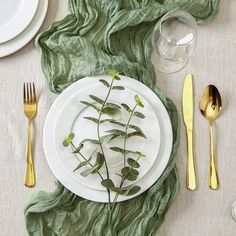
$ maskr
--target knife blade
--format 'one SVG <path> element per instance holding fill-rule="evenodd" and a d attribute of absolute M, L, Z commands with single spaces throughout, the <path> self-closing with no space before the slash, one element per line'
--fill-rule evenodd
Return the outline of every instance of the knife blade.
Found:
<path fill-rule="evenodd" d="M 182 98 L 183 118 L 185 125 L 186 128 L 188 152 L 187 159 L 187 174 L 186 185 L 189 190 L 195 190 L 196 188 L 196 178 L 194 161 L 193 150 L 193 83 L 192 74 L 187 74 L 184 81 Z"/>

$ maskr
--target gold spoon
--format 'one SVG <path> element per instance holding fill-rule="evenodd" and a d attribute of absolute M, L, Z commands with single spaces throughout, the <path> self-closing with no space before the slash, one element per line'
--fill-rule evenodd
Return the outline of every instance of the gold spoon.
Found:
<path fill-rule="evenodd" d="M 203 92 L 202 96 L 201 97 L 199 106 L 202 114 L 209 122 L 210 128 L 210 159 L 209 180 L 209 187 L 214 190 L 218 189 L 219 185 L 219 182 L 215 160 L 214 144 L 213 131 L 213 127 L 212 125 L 214 120 L 219 116 L 221 108 L 222 108 L 222 103 L 220 94 L 217 88 L 213 85 L 208 85 Z"/>

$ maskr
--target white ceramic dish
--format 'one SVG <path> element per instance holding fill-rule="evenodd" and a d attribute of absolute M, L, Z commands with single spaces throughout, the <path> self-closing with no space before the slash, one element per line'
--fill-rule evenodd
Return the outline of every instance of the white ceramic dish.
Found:
<path fill-rule="evenodd" d="M 4 57 L 13 53 L 17 51 L 23 47 L 33 38 L 40 28 L 45 18 L 47 12 L 48 4 L 48 0 L 40 0 L 35 14 L 32 20 L 29 25 L 25 28 L 23 32 L 22 32 L 14 38 L 4 43 L 0 44 L 0 58 Z"/>
<path fill-rule="evenodd" d="M 82 197 L 93 201 L 102 202 L 107 202 L 107 192 L 92 184 L 87 184 L 90 186 L 86 186 L 86 177 L 84 178 L 83 182 L 74 176 L 72 176 L 71 169 L 75 160 L 67 153 L 68 157 L 71 163 L 67 165 L 63 164 L 65 161 L 64 157 L 60 157 L 62 147 L 60 138 L 65 135 L 64 132 L 69 133 L 75 126 L 68 126 L 64 129 L 58 128 L 64 126 L 63 123 L 63 114 L 70 113 L 65 108 L 71 106 L 67 104 L 74 104 L 77 108 L 78 102 L 75 97 L 81 93 L 88 88 L 93 88 L 93 84 L 102 78 L 110 78 L 106 76 L 97 77 L 88 77 L 76 82 L 69 87 L 56 99 L 49 112 L 45 122 L 43 139 L 46 158 L 50 167 L 54 174 L 61 183 L 71 191 Z M 118 201 L 123 201 L 134 197 L 151 187 L 161 175 L 167 165 L 170 155 L 172 147 L 172 128 L 168 114 L 164 106 L 154 92 L 140 82 L 125 76 L 121 76 L 122 80 L 118 83 L 129 90 L 129 94 L 132 93 L 139 94 L 147 103 L 147 109 L 150 104 L 150 110 L 155 112 L 154 117 L 151 111 L 150 116 L 153 116 L 153 122 L 146 124 L 147 128 L 153 128 L 154 133 L 150 135 L 148 132 L 147 136 L 151 137 L 156 134 L 155 129 L 159 127 L 154 125 L 159 124 L 160 134 L 160 145 L 159 152 L 155 147 L 155 143 L 152 144 L 156 153 L 154 162 L 148 167 L 148 171 L 144 173 L 137 183 L 141 187 L 141 191 L 132 196 L 119 196 Z M 74 115 L 72 114 L 71 118 L 72 124 Z M 111 198 L 115 197 L 113 192 Z M 80 124 L 77 129 L 81 129 Z M 158 148 L 158 138 L 156 144 Z M 64 151 L 69 153 L 69 149 Z"/>
<path fill-rule="evenodd" d="M 29 25 L 33 18 L 36 12 L 39 0 L 8 0 L 6 1 L 0 1 L 0 44 L 6 42 L 19 34 Z"/>

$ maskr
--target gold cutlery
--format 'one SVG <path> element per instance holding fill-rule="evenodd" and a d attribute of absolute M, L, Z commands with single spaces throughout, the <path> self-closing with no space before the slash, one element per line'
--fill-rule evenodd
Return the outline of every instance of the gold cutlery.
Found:
<path fill-rule="evenodd" d="M 209 187 L 214 190 L 218 189 L 219 185 L 219 181 L 218 177 L 216 164 L 215 157 L 214 145 L 213 126 L 213 121 L 219 116 L 221 108 L 222 108 L 222 103 L 220 94 L 217 88 L 213 85 L 208 85 L 203 92 L 202 96 L 201 97 L 199 106 L 202 114 L 209 122 L 210 130 L 210 160 L 209 177 L 208 181 L 209 183 Z"/>
<path fill-rule="evenodd" d="M 37 107 L 36 98 L 35 87 L 34 83 L 24 83 L 23 88 L 24 109 L 24 113 L 28 120 L 28 132 L 27 151 L 27 162 L 25 178 L 25 186 L 30 187 L 36 186 L 35 185 L 35 178 L 34 167 L 32 157 L 31 138 L 31 132 L 32 120 L 35 116 L 37 112 Z"/>
<path fill-rule="evenodd" d="M 191 190 L 195 190 L 196 188 L 196 178 L 194 161 L 193 148 L 193 91 L 192 74 L 187 74 L 185 78 L 183 89 L 182 99 L 183 117 L 186 128 L 188 152 L 187 161 L 187 175 L 186 184 L 188 189 Z"/>

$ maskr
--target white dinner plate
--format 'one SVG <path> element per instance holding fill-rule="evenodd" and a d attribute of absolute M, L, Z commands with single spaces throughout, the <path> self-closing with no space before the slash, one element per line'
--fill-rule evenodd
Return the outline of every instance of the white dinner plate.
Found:
<path fill-rule="evenodd" d="M 86 177 L 82 180 L 78 174 L 72 173 L 72 167 L 76 164 L 75 159 L 70 153 L 70 149 L 65 150 L 61 143 L 64 136 L 73 130 L 78 134 L 85 135 L 81 129 L 84 125 L 79 115 L 77 120 L 74 115 L 80 111 L 81 117 L 86 115 L 87 109 L 81 109 L 79 101 L 81 98 L 79 94 L 85 99 L 85 95 L 89 95 L 87 91 L 97 94 L 96 85 L 101 78 L 109 79 L 109 76 L 100 76 L 96 77 L 87 77 L 76 82 L 69 87 L 61 94 L 57 98 L 50 109 L 45 122 L 43 138 L 46 158 L 51 169 L 54 174 L 61 183 L 71 191 L 82 197 L 93 201 L 102 202 L 108 202 L 107 192 L 91 183 L 86 186 Z M 149 116 L 148 124 L 145 124 L 145 131 L 152 129 L 154 130 L 146 134 L 151 144 L 153 150 L 146 150 L 149 144 L 139 140 L 141 149 L 143 146 L 143 151 L 149 154 L 142 160 L 152 159 L 151 154 L 155 153 L 154 160 L 151 165 L 147 167 L 148 169 L 137 182 L 141 189 L 136 195 L 128 196 L 119 196 L 118 201 L 124 201 L 139 195 L 153 185 L 161 175 L 167 164 L 171 153 L 172 145 L 172 128 L 168 114 L 164 106 L 154 92 L 140 82 L 122 75 L 119 84 L 125 87 L 127 91 L 123 98 L 127 101 L 126 97 L 135 94 L 139 94 L 146 104 L 147 117 Z M 112 192 L 111 197 L 114 198 L 115 194 Z M 160 139 L 153 137 L 157 134 Z M 64 124 L 69 121 L 69 125 Z M 87 130 L 87 121 L 85 130 Z M 70 112 L 74 109 L 74 112 Z"/>
<path fill-rule="evenodd" d="M 36 12 L 39 0 L 7 0 L 5 1 L 1 0 L 0 3 L 0 44 L 6 42 L 19 34 L 28 26 Z"/>
<path fill-rule="evenodd" d="M 42 24 L 45 18 L 47 12 L 48 4 L 48 0 L 40 0 L 38 4 L 38 6 L 32 20 L 29 24 L 24 30 L 24 31 L 19 34 L 15 37 L 8 41 L 1 44 L 0 45 L 0 58 L 11 54 L 15 52 L 25 46 L 35 35 L 38 31 Z"/>
<path fill-rule="evenodd" d="M 84 117 L 93 117 L 97 118 L 98 114 L 95 110 L 82 104 L 80 101 L 86 100 L 92 103 L 94 102 L 89 96 L 89 94 L 95 94 L 99 97 L 104 99 L 108 89 L 98 80 L 92 79 L 87 79 L 87 83 L 89 86 L 82 89 L 77 93 L 65 99 L 60 110 L 55 113 L 53 113 L 55 121 L 54 140 L 51 141 L 55 146 L 58 161 L 60 161 L 66 172 L 79 183 L 96 190 L 107 191 L 100 183 L 101 181 L 96 175 L 90 175 L 85 178 L 78 173 L 88 167 L 83 167 L 80 171 L 72 172 L 78 164 L 77 157 L 82 162 L 83 160 L 80 156 L 76 157 L 73 153 L 72 155 L 73 149 L 66 148 L 62 145 L 62 141 L 67 134 L 74 133 L 75 135 L 74 142 L 77 144 L 83 140 L 88 138 L 97 140 L 96 124 L 83 118 Z M 156 159 L 160 145 L 160 132 L 159 123 L 156 114 L 146 100 L 141 97 L 144 104 L 144 108 L 137 108 L 136 110 L 141 112 L 145 115 L 145 119 L 136 118 L 132 118 L 131 123 L 141 128 L 148 139 L 145 139 L 140 137 L 130 138 L 127 142 L 126 147 L 128 150 L 139 151 L 145 154 L 147 156 L 139 160 L 140 166 L 139 170 L 140 174 L 136 181 L 131 182 L 127 181 L 124 183 L 124 187 L 139 181 L 152 167 Z M 107 144 L 104 144 L 104 150 L 107 162 L 110 172 L 110 178 L 112 179 L 116 186 L 118 186 L 120 182 L 120 177 L 115 174 L 119 173 L 123 166 L 123 156 L 119 153 L 110 150 Z M 137 94 L 132 90 L 126 87 L 124 91 L 113 90 L 108 100 L 117 104 L 126 103 L 129 107 L 133 107 L 135 105 L 134 96 Z M 83 155 L 87 157 L 98 147 L 90 143 L 85 143 L 83 150 Z M 101 126 L 100 136 L 108 134 L 104 131 L 121 127 L 113 124 L 106 123 Z M 114 146 L 123 148 L 123 139 L 114 139 L 109 142 L 109 146 Z M 119 122 L 126 123 L 128 119 L 128 112 L 123 112 L 115 118 L 119 120 Z M 104 165 L 100 171 L 100 172 L 104 178 L 106 175 L 106 171 Z M 103 118 L 109 119 L 109 116 Z M 127 154 L 127 158 L 131 157 Z"/>

